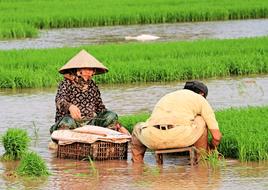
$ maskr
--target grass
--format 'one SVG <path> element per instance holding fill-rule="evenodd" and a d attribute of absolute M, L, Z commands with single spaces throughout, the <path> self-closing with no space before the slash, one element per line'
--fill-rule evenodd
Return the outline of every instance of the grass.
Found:
<path fill-rule="evenodd" d="M 180 80 L 197 79 L 224 77 L 235 75 L 259 74 L 268 73 L 268 48 L 266 44 L 268 43 L 268 37 L 263 37 L 259 38 L 238 39 L 228 40 L 202 40 L 191 42 L 140 43 L 118 44 L 113 44 L 86 46 L 77 48 L 63 48 L 35 50 L 16 50 L 0 51 L 0 88 L 24 88 L 47 87 L 55 86 L 63 77 L 58 73 L 58 69 L 62 66 L 72 57 L 82 49 L 85 49 L 102 62 L 111 70 L 106 74 L 93 77 L 99 83 L 111 83 L 115 84 L 122 83 L 176 81 Z"/>
<path fill-rule="evenodd" d="M 37 153 L 33 152 L 27 152 L 22 158 L 16 170 L 17 174 L 21 176 L 30 177 L 40 177 L 47 176 L 50 174 L 48 170 L 47 166 L 45 162 Z"/>
<path fill-rule="evenodd" d="M 268 113 L 268 106 L 264 106 L 262 107 L 233 108 L 217 111 L 216 112 L 216 117 L 218 121 L 220 129 L 223 135 L 222 141 L 218 148 L 219 153 L 220 153 L 226 158 L 233 158 L 238 159 L 241 161 L 257 161 L 268 160 L 268 122 L 265 118 L 267 117 Z M 149 116 L 148 112 L 143 114 L 125 116 L 121 116 L 120 119 L 122 125 L 126 127 L 130 132 L 133 130 L 133 126 L 138 122 L 145 121 Z M 215 161 L 216 155 L 213 154 L 212 156 L 208 157 L 212 163 Z"/>
<path fill-rule="evenodd" d="M 17 128 L 9 128 L 3 135 L 1 138 L 1 141 L 4 147 L 5 151 L 4 155 L 2 157 L 3 160 L 17 160 L 22 158 L 22 157 L 26 152 L 28 150 L 30 139 L 28 135 L 26 130 L 21 129 Z"/>
<path fill-rule="evenodd" d="M 261 0 L 249 0 L 245 1 L 241 0 L 178 0 L 146 0 L 148 1 L 138 0 L 135 1 L 127 0 L 122 1 L 118 0 L 103 0 L 99 1 L 87 0 L 64 0 L 66 1 L 54 0 L 47 1 L 39 0 L 2 0 L 0 6 L 0 38 L 13 38 L 34 37 L 37 33 L 37 29 L 64 28 L 81 27 L 116 25 L 142 24 L 163 23 L 186 22 L 221 20 L 260 18 L 268 18 L 268 2 Z"/>

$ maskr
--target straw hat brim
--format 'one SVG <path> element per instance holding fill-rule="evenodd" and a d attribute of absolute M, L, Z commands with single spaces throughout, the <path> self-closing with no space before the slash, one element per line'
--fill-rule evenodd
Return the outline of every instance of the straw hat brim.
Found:
<path fill-rule="evenodd" d="M 96 73 L 94 74 L 102 74 L 108 72 L 108 68 L 106 67 L 99 61 L 94 57 L 84 50 L 81 50 L 81 51 L 67 62 L 64 66 L 59 69 L 59 73 L 63 74 L 68 73 L 68 70 L 72 69 L 89 68 L 96 69 Z"/>

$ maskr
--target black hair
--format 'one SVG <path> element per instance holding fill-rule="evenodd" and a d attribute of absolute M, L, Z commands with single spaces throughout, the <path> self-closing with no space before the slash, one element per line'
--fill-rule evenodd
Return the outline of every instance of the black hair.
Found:
<path fill-rule="evenodd" d="M 184 89 L 187 89 L 197 93 L 200 94 L 201 92 L 204 93 L 204 97 L 206 98 L 208 94 L 208 89 L 206 85 L 201 82 L 197 81 L 187 81 L 185 84 Z"/>
<path fill-rule="evenodd" d="M 77 69 L 75 68 L 71 68 L 73 69 L 67 69 L 62 71 L 62 74 L 67 74 L 76 75 L 77 71 Z"/>

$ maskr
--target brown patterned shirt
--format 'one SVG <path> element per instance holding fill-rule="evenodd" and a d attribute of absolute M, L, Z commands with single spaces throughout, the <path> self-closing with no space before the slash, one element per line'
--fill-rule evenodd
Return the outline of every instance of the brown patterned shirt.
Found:
<path fill-rule="evenodd" d="M 70 80 L 66 78 L 59 84 L 59 85 L 55 100 L 56 104 L 56 115 L 55 120 L 56 122 L 66 115 L 70 115 L 69 108 L 71 104 L 76 105 L 80 110 L 82 118 L 90 118 L 94 117 L 98 113 L 106 110 L 105 106 L 102 101 L 100 92 L 97 86 L 93 80 L 85 81 L 81 78 L 77 78 L 74 80 Z"/>

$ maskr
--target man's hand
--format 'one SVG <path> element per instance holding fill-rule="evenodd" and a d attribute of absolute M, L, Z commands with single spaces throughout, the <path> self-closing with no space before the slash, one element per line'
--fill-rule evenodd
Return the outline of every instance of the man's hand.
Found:
<path fill-rule="evenodd" d="M 216 147 L 220 144 L 220 140 L 215 139 L 213 138 L 211 142 L 212 145 Z"/>
<path fill-rule="evenodd" d="M 212 140 L 210 144 L 209 145 L 210 149 L 214 149 L 220 144 L 222 136 L 221 132 L 217 129 L 214 129 L 210 130 L 212 136 Z"/>
<path fill-rule="evenodd" d="M 220 141 L 214 139 L 213 138 L 209 144 L 209 150 L 215 150 L 220 143 Z"/>
<path fill-rule="evenodd" d="M 80 109 L 76 106 L 72 104 L 69 108 L 70 113 L 71 117 L 75 120 L 81 120 L 82 118 L 81 119 L 81 114 Z"/>

